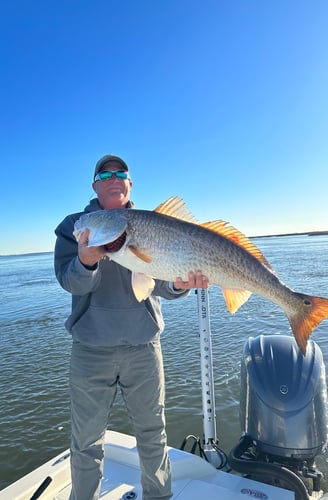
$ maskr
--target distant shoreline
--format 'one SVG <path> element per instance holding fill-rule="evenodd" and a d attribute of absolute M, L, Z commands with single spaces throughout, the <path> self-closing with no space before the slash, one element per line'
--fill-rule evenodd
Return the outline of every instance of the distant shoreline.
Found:
<path fill-rule="evenodd" d="M 328 235 L 328 230 L 324 231 L 320 231 L 304 232 L 287 233 L 277 234 L 268 235 L 254 236 L 249 236 L 249 238 L 262 238 L 275 237 L 294 236 L 315 236 Z"/>
<path fill-rule="evenodd" d="M 280 237 L 295 236 L 317 236 L 328 235 L 328 230 L 323 231 L 301 232 L 287 233 L 266 235 L 252 236 L 247 236 L 249 239 L 262 238 Z M 0 254 L 0 257 L 11 257 L 28 255 L 49 254 L 53 254 L 53 251 L 46 251 L 42 252 L 35 252 L 11 254 Z"/>

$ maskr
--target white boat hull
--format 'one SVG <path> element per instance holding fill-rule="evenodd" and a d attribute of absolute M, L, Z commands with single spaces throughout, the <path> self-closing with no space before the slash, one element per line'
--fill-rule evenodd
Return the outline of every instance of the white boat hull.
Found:
<path fill-rule="evenodd" d="M 254 481 L 232 474 L 216 470 L 211 464 L 197 456 L 174 448 L 169 448 L 172 471 L 173 500 L 195 500 L 215 498 L 234 500 L 245 500 L 249 497 L 270 500 L 294 500 L 293 492 Z M 139 462 L 135 438 L 127 435 L 107 430 L 105 445 L 104 472 L 101 489 L 100 498 L 106 500 L 142 499 Z M 39 498 L 43 500 L 68 500 L 70 491 L 70 479 L 69 452 L 65 451 L 0 492 L 0 500 L 30 500 L 40 486 L 48 478 L 49 483 Z"/>

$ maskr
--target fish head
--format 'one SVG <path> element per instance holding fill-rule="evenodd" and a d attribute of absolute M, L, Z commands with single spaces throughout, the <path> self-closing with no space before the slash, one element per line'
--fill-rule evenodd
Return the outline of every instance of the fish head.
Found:
<path fill-rule="evenodd" d="M 112 209 L 110 210 L 101 210 L 84 214 L 75 222 L 73 234 L 78 242 L 82 233 L 87 229 L 89 230 L 88 247 L 98 246 L 102 246 L 110 243 L 116 240 L 125 232 L 127 225 L 127 220 L 124 216 L 124 209 Z"/>

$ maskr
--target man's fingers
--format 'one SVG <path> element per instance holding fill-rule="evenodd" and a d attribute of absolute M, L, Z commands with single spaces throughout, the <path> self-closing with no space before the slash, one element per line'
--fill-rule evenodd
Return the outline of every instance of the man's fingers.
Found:
<path fill-rule="evenodd" d="M 203 288 L 208 288 L 209 284 L 209 281 L 207 277 L 203 275 L 201 271 L 197 271 L 196 273 L 190 272 L 188 274 L 188 279 L 189 280 L 185 281 L 180 277 L 178 277 L 174 283 L 174 286 L 178 289 L 182 289 Z"/>
<path fill-rule="evenodd" d="M 82 246 L 87 246 L 88 242 L 89 234 L 89 229 L 85 229 L 81 235 L 79 239 L 79 245 Z"/>

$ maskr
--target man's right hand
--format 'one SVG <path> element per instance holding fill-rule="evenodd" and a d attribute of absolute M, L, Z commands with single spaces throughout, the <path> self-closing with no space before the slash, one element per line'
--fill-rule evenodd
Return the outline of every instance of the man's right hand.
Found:
<path fill-rule="evenodd" d="M 80 236 L 78 243 L 78 253 L 79 259 L 84 266 L 90 267 L 94 266 L 107 254 L 103 246 L 92 247 L 88 247 L 89 230 L 87 228 Z"/>

